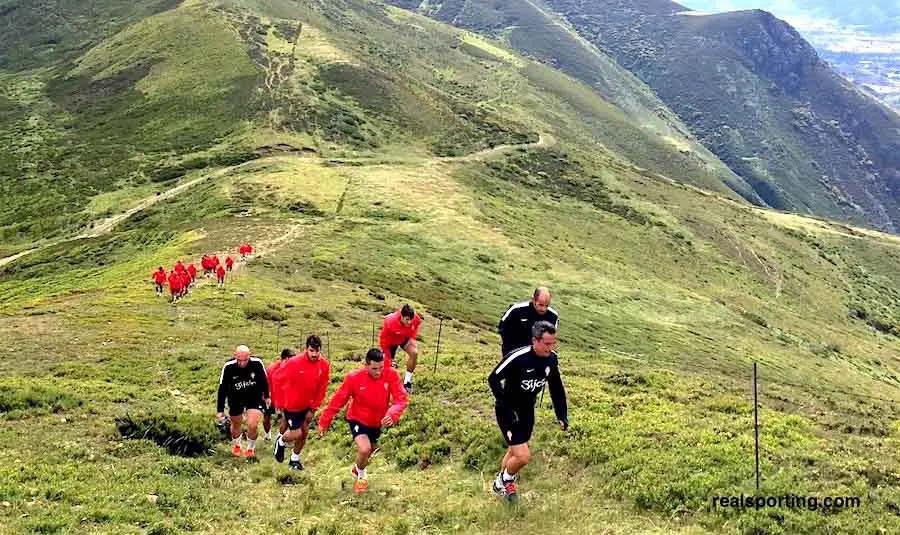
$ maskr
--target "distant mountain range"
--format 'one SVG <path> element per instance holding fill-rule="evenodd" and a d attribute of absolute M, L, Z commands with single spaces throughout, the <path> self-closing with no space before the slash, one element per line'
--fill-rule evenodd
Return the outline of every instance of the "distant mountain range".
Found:
<path fill-rule="evenodd" d="M 695 0 L 688 3 L 692 9 L 711 13 L 756 8 L 765 9 L 792 24 L 815 48 L 821 57 L 838 72 L 869 94 L 879 99 L 894 109 L 900 111 L 900 17 L 900 2 L 867 2 L 863 4 L 852 2 L 827 2 L 811 0 L 783 1 L 759 0 Z"/>

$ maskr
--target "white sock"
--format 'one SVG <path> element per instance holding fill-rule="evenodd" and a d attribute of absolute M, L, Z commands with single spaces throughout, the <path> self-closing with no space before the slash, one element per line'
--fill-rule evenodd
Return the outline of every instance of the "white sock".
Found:
<path fill-rule="evenodd" d="M 358 474 L 357 478 L 360 479 L 367 479 L 367 476 L 366 469 L 362 468 L 359 468 L 357 464 L 357 470 Z"/>
<path fill-rule="evenodd" d="M 412 381 L 412 372 L 407 371 L 406 370 L 405 375 L 404 383 L 411 383 Z"/>
<path fill-rule="evenodd" d="M 300 454 L 291 452 L 291 461 L 294 462 L 294 461 L 299 462 L 300 460 Z"/>
<path fill-rule="evenodd" d="M 248 439 L 248 444 L 247 449 L 255 449 L 255 444 L 256 440 L 254 439 Z"/>
<path fill-rule="evenodd" d="M 504 482 L 509 482 L 514 480 L 516 476 L 508 474 L 508 471 L 504 470 L 501 475 L 503 483 Z"/>
<path fill-rule="evenodd" d="M 279 445 L 285 447 L 292 445 L 292 442 L 286 442 L 283 440 L 283 436 L 279 436 L 278 441 Z"/>
<path fill-rule="evenodd" d="M 270 440 L 271 438 L 271 432 L 265 432 L 264 436 L 266 440 Z"/>
<path fill-rule="evenodd" d="M 241 446 L 241 439 L 239 436 L 238 438 L 234 438 L 232 441 L 233 445 L 237 446 Z"/>

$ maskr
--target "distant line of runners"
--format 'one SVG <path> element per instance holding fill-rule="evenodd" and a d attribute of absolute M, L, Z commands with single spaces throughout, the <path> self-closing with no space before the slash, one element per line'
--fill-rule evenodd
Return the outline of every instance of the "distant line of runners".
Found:
<path fill-rule="evenodd" d="M 267 368 L 259 358 L 251 356 L 248 346 L 240 345 L 221 369 L 217 403 L 217 419 L 226 425 L 225 406 L 227 400 L 233 456 L 254 460 L 259 421 L 263 421 L 266 439 L 271 437 L 271 416 L 281 414 L 280 430 L 274 440 L 273 457 L 281 464 L 290 450 L 288 466 L 290 470 L 303 470 L 301 455 L 314 420 L 325 400 L 330 379 L 330 363 L 322 351 L 321 339 L 313 334 L 306 339 L 304 352 L 298 354 L 289 347 L 282 351 L 279 359 Z M 569 427 L 566 395 L 560 373 L 556 347 L 559 315 L 550 305 L 550 291 L 543 287 L 535 290 L 531 300 L 511 305 L 498 322 L 502 358 L 486 379 L 494 397 L 497 423 L 507 448 L 492 486 L 493 493 L 511 502 L 516 499 L 518 474 L 530 461 L 529 443 L 534 426 L 536 400 L 539 392 L 548 387 L 558 423 L 564 432 Z M 355 493 L 368 490 L 367 468 L 374 448 L 384 429 L 395 425 L 408 406 L 417 359 L 416 338 L 423 320 L 408 303 L 384 318 L 377 348 L 368 349 L 363 366 L 348 373 L 319 416 L 316 430 L 319 438 L 328 431 L 336 415 L 349 403 L 344 417 L 356 447 L 356 459 L 350 468 Z M 399 348 L 407 354 L 404 380 L 391 365 Z M 247 444 L 244 450 L 241 438 L 244 422 L 247 428 Z"/>
<path fill-rule="evenodd" d="M 165 285 L 169 287 L 173 303 L 188 295 L 195 285 L 198 273 L 197 269 L 192 262 L 185 266 L 179 259 L 169 273 L 161 266 L 152 274 L 151 279 L 154 283 L 157 297 L 163 297 Z M 217 255 L 204 255 L 201 260 L 201 266 L 205 278 L 209 278 L 214 275 L 217 280 L 217 287 L 224 288 L 226 273 L 232 271 L 234 266 L 234 259 L 230 256 L 226 256 L 223 264 Z M 242 260 L 253 253 L 251 244 L 243 243 L 238 247 Z"/>

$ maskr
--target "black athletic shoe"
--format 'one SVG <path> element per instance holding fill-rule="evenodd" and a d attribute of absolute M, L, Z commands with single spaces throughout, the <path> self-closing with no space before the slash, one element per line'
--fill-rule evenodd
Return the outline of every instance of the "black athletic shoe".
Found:
<path fill-rule="evenodd" d="M 299 471 L 304 469 L 303 465 L 302 464 L 299 460 L 296 461 L 290 460 L 288 466 L 290 470 Z"/>
<path fill-rule="evenodd" d="M 494 495 L 500 497 L 510 504 L 515 503 L 517 499 L 517 486 L 515 480 L 511 481 L 503 481 L 502 485 L 499 485 L 496 477 L 492 484 L 492 491 Z M 501 477 L 499 473 L 497 477 Z"/>
<path fill-rule="evenodd" d="M 412 394 L 413 392 L 413 387 L 411 382 L 409 382 L 404 384 L 404 388 L 407 394 Z"/>
<path fill-rule="evenodd" d="M 505 487 L 502 485 L 498 485 L 497 477 L 501 477 L 499 472 L 492 483 L 492 493 L 496 496 L 501 497 L 505 497 L 506 492 L 505 491 Z"/>
<path fill-rule="evenodd" d="M 280 436 L 275 440 L 274 451 L 274 459 L 279 463 L 283 463 L 285 456 L 285 446 L 281 444 Z"/>

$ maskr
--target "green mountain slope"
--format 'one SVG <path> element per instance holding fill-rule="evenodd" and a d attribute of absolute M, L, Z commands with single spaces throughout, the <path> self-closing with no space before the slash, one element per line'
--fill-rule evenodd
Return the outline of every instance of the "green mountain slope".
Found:
<path fill-rule="evenodd" d="M 686 8 L 670 2 L 590 2 L 554 0 L 547 3 L 576 29 L 645 81 L 690 127 L 692 132 L 774 207 L 867 223 L 894 231 L 900 214 L 897 184 L 898 169 L 897 152 L 899 116 L 857 90 L 831 70 L 793 28 L 763 11 L 746 11 L 710 16 L 679 16 Z"/>
<path fill-rule="evenodd" d="M 674 178 L 696 183 L 696 179 L 684 178 L 691 175 L 698 162 L 711 171 L 728 187 L 750 201 L 759 204 L 765 203 L 745 181 L 728 168 L 692 135 L 686 125 L 639 79 L 621 67 L 606 53 L 576 33 L 548 9 L 536 2 L 479 1 L 423 2 L 412 0 L 393 0 L 388 3 L 427 15 L 444 22 L 502 40 L 518 52 L 557 69 L 582 82 L 625 115 L 628 119 L 627 134 L 619 137 L 610 133 L 622 130 L 621 120 L 611 128 L 609 120 L 589 107 L 578 104 L 584 97 L 572 97 L 568 91 L 562 95 L 574 103 L 582 115 L 582 122 L 599 134 L 603 143 L 645 166 L 663 167 L 666 161 L 673 161 L 667 173 Z M 553 93 L 560 93 L 554 85 L 547 85 L 542 75 L 533 74 L 534 66 L 525 71 L 536 83 Z M 654 135 L 650 137 L 641 132 L 630 132 L 636 126 Z M 672 170 L 679 167 L 686 168 L 684 174 Z M 671 148 L 677 149 L 679 153 L 673 154 Z M 710 187 L 708 180 L 703 186 Z"/>
<path fill-rule="evenodd" d="M 436 3 L 399 0 L 392 3 L 422 12 L 449 23 L 506 38 L 511 45 L 590 84 L 625 109 L 641 91 L 609 67 L 609 57 L 639 77 L 676 115 L 664 118 L 670 125 L 682 121 L 696 138 L 741 178 L 725 181 L 748 200 L 781 209 L 842 219 L 894 231 L 899 217 L 896 150 L 899 116 L 836 75 L 792 27 L 763 11 L 748 11 L 709 16 L 684 16 L 685 6 L 665 0 L 618 1 L 542 0 L 447 2 Z"/>
<path fill-rule="evenodd" d="M 645 162 L 639 150 L 667 150 L 619 106 L 580 82 L 534 63 L 502 44 L 403 10 L 363 1 L 313 2 L 237 0 L 219 4 L 192 2 L 133 21 L 62 61 L 57 71 L 6 72 L 19 111 L 3 128 L 45 128 L 32 146 L 51 150 L 51 133 L 70 144 L 57 160 L 11 151 L 18 163 L 35 165 L 32 188 L 4 196 L 35 229 L 20 229 L 4 254 L 32 251 L 0 264 L 0 446 L 8 460 L 0 465 L 0 533 L 480 533 L 511 530 L 523 533 L 896 533 L 900 348 L 899 240 L 893 235 L 752 207 L 724 186 L 693 150 Z M 314 332 L 324 336 L 336 381 L 358 364 L 381 314 L 409 301 L 425 316 L 415 396 L 399 427 L 386 432 L 370 472 L 371 492 L 357 497 L 349 490 L 350 439 L 340 421 L 325 439 L 309 441 L 300 475 L 272 462 L 262 441 L 256 466 L 234 459 L 213 428 L 214 398 L 221 364 L 236 343 L 247 343 L 266 360 Z M 574 424 L 566 435 L 557 430 L 547 399 L 538 409 L 532 464 L 522 473 L 520 508 L 507 509 L 490 497 L 488 484 L 503 451 L 485 379 L 498 359 L 495 323 L 509 303 L 549 284 L 562 319 L 560 356 Z M 712 508 L 712 496 L 754 493 L 752 416 L 749 382 L 752 361 L 760 363 L 761 493 L 861 497 L 861 508 L 730 510 Z M 159 265 L 232 253 L 243 240 L 255 244 L 258 254 L 231 274 L 223 291 L 203 279 L 190 297 L 174 306 L 155 297 L 148 276 Z M 61 169 L 58 161 L 85 172 L 60 181 L 38 173 Z M 189 445 L 210 449 L 196 456 L 180 456 Z M 52 217 L 70 213 L 80 218 L 67 226 Z M 109 146 L 107 159 L 81 160 Z M 124 176 L 103 168 L 134 165 Z M 633 154 L 617 150 L 632 138 Z"/>
<path fill-rule="evenodd" d="M 10 44 L 6 57 L 18 67 L 0 70 L 0 134 L 7 149 L 0 158 L 0 189 L 12 202 L 0 209 L 0 234 L 9 253 L 37 239 L 73 233 L 94 217 L 88 206 L 93 197 L 125 188 L 149 188 L 178 174 L 171 170 L 192 154 L 187 166 L 202 166 L 197 157 L 234 160 L 261 147 L 251 132 L 284 130 L 302 136 L 295 144 L 325 150 L 330 143 L 362 150 L 394 144 L 414 145 L 438 155 L 460 155 L 499 143 L 535 140 L 538 133 L 611 151 L 654 172 L 726 193 L 729 187 L 750 192 L 723 164 L 684 134 L 685 130 L 642 88 L 631 107 L 537 63 L 515 58 L 485 41 L 445 28 L 430 27 L 393 44 L 382 45 L 399 23 L 382 8 L 367 7 L 353 31 L 344 24 L 355 15 L 322 16 L 305 35 L 294 17 L 305 7 L 287 2 L 266 18 L 246 15 L 236 3 L 213 8 L 202 3 L 185 3 L 181 8 L 148 18 L 115 34 L 98 22 L 94 33 L 85 35 L 95 17 L 107 16 L 116 4 L 59 20 L 67 40 L 42 52 L 41 67 L 19 53 L 35 37 L 19 29 L 22 38 Z M 15 8 L 4 17 L 6 24 L 26 27 L 39 6 Z M 162 7 L 148 1 L 126 13 L 133 19 Z M 329 47 L 318 42 L 324 34 L 336 40 L 344 55 L 330 56 Z M 73 17 L 85 22 L 71 30 L 65 21 Z M 201 45 L 206 40 L 218 43 L 212 51 Z"/>

